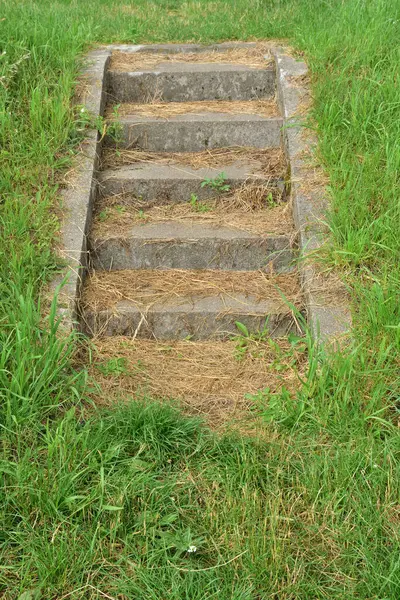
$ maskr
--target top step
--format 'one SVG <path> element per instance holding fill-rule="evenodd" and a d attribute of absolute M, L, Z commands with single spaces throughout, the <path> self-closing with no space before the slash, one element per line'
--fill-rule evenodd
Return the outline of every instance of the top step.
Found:
<path fill-rule="evenodd" d="M 271 65 L 264 68 L 254 68 L 241 64 L 223 63 L 165 62 L 161 61 L 150 69 L 127 71 L 109 70 L 108 75 L 108 93 L 112 102 L 121 103 L 180 102 L 224 100 L 241 101 L 270 98 L 274 96 L 275 90 L 275 70 Z"/>

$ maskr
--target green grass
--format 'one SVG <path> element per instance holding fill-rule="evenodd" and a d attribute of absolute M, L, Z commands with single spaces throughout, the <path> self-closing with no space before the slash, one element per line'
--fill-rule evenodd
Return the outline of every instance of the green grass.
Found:
<path fill-rule="evenodd" d="M 179 0 L 17 2 L 3 1 L 0 17 L 1 212 L 0 217 L 0 417 L 1 433 L 0 544 L 0 593 L 7 599 L 150 598 L 256 600 L 263 598 L 397 600 L 400 596 L 399 524 L 400 520 L 398 406 L 399 394 L 400 294 L 399 112 L 400 6 L 396 0 L 183 1 Z M 217 437 L 173 408 L 152 403 L 97 412 L 86 423 L 81 403 L 86 399 L 85 372 L 73 370 L 74 339 L 59 339 L 53 310 L 44 328 L 37 298 L 58 265 L 50 247 L 58 226 L 56 218 L 58 183 L 82 132 L 70 105 L 83 51 L 98 42 L 204 41 L 285 37 L 304 54 L 310 67 L 315 104 L 313 117 L 319 134 L 319 157 L 329 175 L 332 210 L 328 220 L 332 235 L 327 262 L 340 268 L 352 291 L 354 311 L 354 343 L 345 352 L 330 356 L 310 347 L 310 370 L 296 402 L 283 392 L 260 408 L 265 417 L 265 438 L 256 442 L 230 435 Z M 193 544 L 198 552 L 185 552 Z"/>

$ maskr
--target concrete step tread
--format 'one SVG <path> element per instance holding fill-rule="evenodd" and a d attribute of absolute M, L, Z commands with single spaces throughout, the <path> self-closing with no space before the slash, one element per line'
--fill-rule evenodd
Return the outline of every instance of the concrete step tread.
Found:
<path fill-rule="evenodd" d="M 150 180 L 155 179 L 182 180 L 186 180 L 190 179 L 194 181 L 201 182 L 207 179 L 212 179 L 223 173 L 225 174 L 227 181 L 237 182 L 238 181 L 242 182 L 251 177 L 262 182 L 268 179 L 268 174 L 261 171 L 262 166 L 261 162 L 257 161 L 238 160 L 225 166 L 220 164 L 216 167 L 206 167 L 196 168 L 177 162 L 173 162 L 166 164 L 154 162 L 136 162 L 113 169 L 107 169 L 99 173 L 98 178 L 101 183 L 111 179 L 117 179 L 123 181 L 128 181 L 134 179 L 143 179 Z"/>
<path fill-rule="evenodd" d="M 289 205 L 285 203 L 269 205 L 258 197 L 247 197 L 244 202 L 236 201 L 229 196 L 207 201 L 199 204 L 187 202 L 143 208 L 122 202 L 118 197 L 112 197 L 100 199 L 96 203 L 91 232 L 91 239 L 106 239 L 116 237 L 130 237 L 133 230 L 137 227 L 150 232 L 149 226 L 173 222 L 185 227 L 183 231 L 190 230 L 197 237 L 198 230 L 201 237 L 206 229 L 215 232 L 220 229 L 232 232 L 232 237 L 261 238 L 272 236 L 287 236 L 294 237 L 294 227 Z"/>
<path fill-rule="evenodd" d="M 293 303 L 297 303 L 299 296 L 298 274 L 268 275 L 260 271 L 235 271 L 231 272 L 215 270 L 157 269 L 149 270 L 133 269 L 118 271 L 95 271 L 88 278 L 82 294 L 82 304 L 87 308 L 104 310 L 108 309 L 113 310 L 119 307 L 135 306 L 141 310 L 161 310 L 168 305 L 176 310 L 190 306 L 190 310 L 214 310 L 224 311 L 230 308 L 236 308 L 253 313 L 264 313 L 267 308 L 273 312 L 291 312 L 282 298 L 282 294 Z"/>
<path fill-rule="evenodd" d="M 92 335 L 135 335 L 139 337 L 162 339 L 182 339 L 190 336 L 194 339 L 227 339 L 238 330 L 234 322 L 241 321 L 252 333 L 267 327 L 271 335 L 280 336 L 292 329 L 295 323 L 290 308 L 283 299 L 281 293 L 292 303 L 299 304 L 299 291 L 296 275 L 275 276 L 271 281 L 262 272 L 230 272 L 171 270 L 159 270 L 153 271 L 133 270 L 120 272 L 96 273 L 89 279 L 83 292 L 81 305 L 83 330 Z"/>
<path fill-rule="evenodd" d="M 290 235 L 259 235 L 234 228 L 192 222 L 165 221 L 136 225 L 122 232 L 117 221 L 114 228 L 110 227 L 105 229 L 105 233 L 101 233 L 101 227 L 90 236 L 91 259 L 95 269 L 109 270 L 166 268 L 171 269 L 218 269 L 234 271 L 238 269 L 249 271 L 256 269 L 278 272 L 288 272 L 293 269 L 295 256 Z"/>
<path fill-rule="evenodd" d="M 278 116 L 270 116 L 253 113 L 239 113 L 207 111 L 203 108 L 203 112 L 189 112 L 166 116 L 138 114 L 122 116 L 120 120 L 121 132 L 117 147 L 124 148 L 137 148 L 152 152 L 198 152 L 218 148 L 237 147 L 270 148 L 279 148 L 281 141 L 281 130 L 283 123 L 282 118 Z M 107 143 L 115 146 L 115 140 L 107 137 Z"/>
<path fill-rule="evenodd" d="M 130 114 L 123 114 L 118 120 L 123 124 L 130 124 L 132 125 L 141 123 L 151 124 L 164 123 L 167 121 L 173 123 L 210 123 L 214 124 L 221 123 L 229 123 L 231 127 L 236 123 L 244 123 L 265 122 L 280 126 L 284 124 L 281 116 L 268 116 L 250 112 L 241 114 L 226 112 L 207 111 L 206 106 L 200 110 L 194 113 L 190 112 L 176 115 L 169 115 L 168 117 L 148 116 L 134 113 Z"/>
<path fill-rule="evenodd" d="M 132 237 L 138 240 L 149 241 L 192 241 L 203 239 L 224 240 L 229 241 L 238 239 L 252 242 L 268 239 L 274 240 L 281 239 L 286 241 L 290 238 L 290 234 L 276 234 L 267 232 L 262 235 L 257 234 L 236 228 L 219 225 L 207 224 L 200 221 L 196 222 L 195 220 L 183 222 L 168 220 L 159 222 L 147 223 L 133 225 L 130 229 L 124 232 L 122 236 L 118 230 L 113 231 L 109 229 L 102 235 L 98 233 L 91 237 L 97 239 Z"/>
<path fill-rule="evenodd" d="M 276 200 L 281 198 L 285 191 L 284 181 L 275 175 L 271 176 L 265 168 L 261 160 L 237 160 L 228 164 L 218 163 L 216 167 L 205 167 L 195 168 L 187 164 L 176 162 L 167 163 L 151 161 L 134 162 L 116 168 L 106 169 L 99 173 L 98 177 L 100 197 L 104 198 L 122 195 L 132 203 L 145 206 L 162 205 L 185 202 L 189 202 L 194 195 L 200 201 L 207 200 L 221 196 L 226 198 L 237 193 L 241 190 L 258 190 L 266 196 L 271 192 Z M 215 180 L 220 174 L 224 174 L 223 184 L 231 187 L 223 192 L 211 185 L 203 185 L 206 179 Z"/>
<path fill-rule="evenodd" d="M 260 45 L 267 52 L 273 45 L 269 42 L 251 42 L 230 41 L 226 42 L 216 43 L 211 44 L 183 43 L 151 44 L 134 45 L 130 44 L 113 44 L 106 46 L 113 51 L 136 54 L 141 53 L 167 53 L 171 54 L 192 53 L 219 52 L 223 52 L 231 50 L 250 50 L 257 49 Z"/>
<path fill-rule="evenodd" d="M 253 100 L 242 101 L 226 101 L 222 100 L 208 101 L 178 102 L 154 102 L 150 104 L 142 103 L 121 103 L 116 111 L 114 106 L 109 106 L 105 112 L 105 116 L 106 120 L 111 121 L 137 118 L 138 116 L 147 117 L 157 117 L 163 120 L 168 120 L 179 115 L 228 114 L 232 117 L 236 115 L 257 115 L 267 118 L 280 117 L 281 115 L 279 107 L 275 99 L 265 100 Z"/>

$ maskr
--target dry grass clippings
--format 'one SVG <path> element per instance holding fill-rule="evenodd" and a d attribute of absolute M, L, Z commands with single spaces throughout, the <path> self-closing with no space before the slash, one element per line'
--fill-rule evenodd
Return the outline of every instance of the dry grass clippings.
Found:
<path fill-rule="evenodd" d="M 141 150 L 128 150 L 120 149 L 116 153 L 115 149 L 104 149 L 102 156 L 102 169 L 115 169 L 119 167 L 140 163 L 183 165 L 196 169 L 205 168 L 215 168 L 228 166 L 240 160 L 255 164 L 257 171 L 267 179 L 271 177 L 279 177 L 284 175 L 286 164 L 284 154 L 281 148 L 271 149 L 263 149 L 233 146 L 226 148 L 220 148 L 198 152 L 177 153 L 149 152 Z"/>
<path fill-rule="evenodd" d="M 171 398 L 180 400 L 187 413 L 203 415 L 214 428 L 234 421 L 239 422 L 249 431 L 254 427 L 255 417 L 251 409 L 253 404 L 246 396 L 268 387 L 273 394 L 283 386 L 293 392 L 299 385 L 298 373 L 304 369 L 306 357 L 301 354 L 294 354 L 287 340 L 261 341 L 249 341 L 248 351 L 239 360 L 236 351 L 237 343 L 233 341 L 223 342 L 201 342 L 179 341 L 161 343 L 151 340 L 134 340 L 116 337 L 96 340 L 94 358 L 91 373 L 101 385 L 102 392 L 95 401 L 109 404 L 122 399 L 129 401 L 134 397 L 145 396 L 166 399 Z M 101 367 L 111 361 L 119 360 L 124 372 L 114 375 L 104 376 Z"/>
<path fill-rule="evenodd" d="M 200 210 L 188 202 L 153 206 L 147 208 L 136 203 L 132 204 L 121 195 L 102 199 L 98 201 L 92 229 L 92 239 L 107 239 L 122 237 L 129 237 L 134 227 L 154 223 L 169 222 L 173 221 L 190 225 L 199 223 L 209 226 L 226 227 L 239 231 L 243 231 L 265 237 L 272 234 L 277 235 L 283 235 L 288 234 L 294 237 L 291 209 L 291 204 L 284 203 L 268 207 L 265 200 L 269 193 L 274 197 L 275 190 L 269 191 L 267 187 L 257 188 L 253 187 L 242 192 L 237 191 L 232 197 L 208 200 L 200 204 Z"/>
<path fill-rule="evenodd" d="M 288 310 L 281 294 L 296 304 L 300 301 L 297 274 L 267 274 L 262 271 L 234 271 L 167 269 L 163 270 L 140 270 L 98 271 L 91 274 L 83 291 L 81 301 L 82 309 L 99 310 L 113 309 L 120 301 L 129 301 L 144 311 L 156 303 L 163 303 L 173 300 L 186 299 L 190 297 L 206 297 L 210 296 L 231 297 L 238 295 L 254 298 L 259 301 L 273 300 L 277 309 Z"/>
<path fill-rule="evenodd" d="M 199 52 L 176 53 L 132 52 L 125 52 L 117 50 L 112 53 L 110 67 L 111 70 L 125 71 L 150 70 L 163 63 L 180 62 L 188 63 L 188 62 L 204 64 L 209 63 L 231 64 L 244 65 L 250 68 L 264 68 L 273 62 L 270 56 L 270 45 L 266 43 L 258 43 L 254 48 L 230 48 L 223 51 L 223 52 L 215 50 Z"/>
<path fill-rule="evenodd" d="M 186 114 L 219 113 L 242 114 L 254 114 L 266 117 L 276 117 L 280 115 L 276 100 L 223 101 L 225 100 L 218 100 L 216 101 L 174 102 L 159 102 L 155 101 L 147 103 L 136 104 L 132 103 L 121 104 L 116 111 L 111 105 L 106 112 L 106 119 L 113 120 L 128 116 L 133 117 L 137 116 L 161 118 L 168 119 L 179 115 Z"/>

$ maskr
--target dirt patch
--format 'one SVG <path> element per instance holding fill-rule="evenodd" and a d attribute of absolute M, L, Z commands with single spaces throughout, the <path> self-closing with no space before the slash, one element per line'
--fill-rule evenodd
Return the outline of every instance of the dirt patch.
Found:
<path fill-rule="evenodd" d="M 284 177 L 286 166 L 284 154 L 281 148 L 271 149 L 262 149 L 232 146 L 228 148 L 219 148 L 197 152 L 172 153 L 158 152 L 148 152 L 141 150 L 131 150 L 108 148 L 103 149 L 101 167 L 103 169 L 113 169 L 137 163 L 151 163 L 163 165 L 169 164 L 189 166 L 194 169 L 207 168 L 222 168 L 228 166 L 240 160 L 257 164 L 257 171 L 266 178 L 275 177 Z"/>
<path fill-rule="evenodd" d="M 153 69 L 160 64 L 168 62 L 183 63 L 212 63 L 244 65 L 253 69 L 265 68 L 271 64 L 272 60 L 270 54 L 270 45 L 266 43 L 259 43 L 253 48 L 232 48 L 224 50 L 223 52 L 214 50 L 209 51 L 186 53 L 167 53 L 139 52 L 129 53 L 121 51 L 114 51 L 111 57 L 110 70 L 127 71 L 146 70 Z"/>
<path fill-rule="evenodd" d="M 110 107 L 106 110 L 106 118 L 110 120 L 116 120 L 120 117 L 133 116 L 141 116 L 167 119 L 176 116 L 184 114 L 220 113 L 237 114 L 255 114 L 267 117 L 276 117 L 280 115 L 276 100 L 229 101 L 220 100 L 218 101 L 174 102 L 156 102 L 145 104 L 123 103 L 117 109 Z"/>
<path fill-rule="evenodd" d="M 248 432 L 256 426 L 256 418 L 252 409 L 255 403 L 247 397 L 269 387 L 271 393 L 277 392 L 284 386 L 293 392 L 299 387 L 299 375 L 304 371 L 306 363 L 304 348 L 291 346 L 287 340 L 273 340 L 249 341 L 244 352 L 239 349 L 238 342 L 199 342 L 181 341 L 168 343 L 146 340 L 132 340 L 128 338 L 109 338 L 96 341 L 91 374 L 101 386 L 102 392 L 93 399 L 97 402 L 110 405 L 119 400 L 130 401 L 144 396 L 165 399 L 173 398 L 180 401 L 187 413 L 204 416 L 213 428 L 235 422 Z"/>
<path fill-rule="evenodd" d="M 142 310 L 146 310 L 156 303 L 163 303 L 171 300 L 213 296 L 228 297 L 239 294 L 259 300 L 274 300 L 277 309 L 288 313 L 288 308 L 282 297 L 282 295 L 296 305 L 300 305 L 299 283 L 296 274 L 269 274 L 259 271 L 181 270 L 177 269 L 155 270 L 140 270 L 98 271 L 89 276 L 81 298 L 81 305 L 83 309 L 98 311 L 115 308 L 120 301 L 129 301 Z"/>

